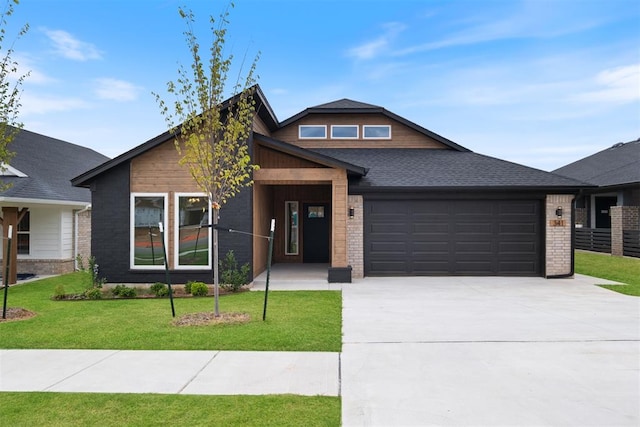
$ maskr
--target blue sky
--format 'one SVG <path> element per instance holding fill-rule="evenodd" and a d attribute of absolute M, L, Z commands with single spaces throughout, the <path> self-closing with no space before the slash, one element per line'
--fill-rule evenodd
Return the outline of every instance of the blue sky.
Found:
<path fill-rule="evenodd" d="M 344 98 L 379 105 L 476 152 L 549 171 L 617 143 L 640 138 L 640 3 L 636 0 L 534 0 L 530 1 L 342 0 L 237 0 L 231 12 L 226 51 L 234 54 L 237 60 L 262 52 L 257 69 L 260 84 L 279 120 L 284 120 L 306 108 Z M 185 3 L 196 14 L 198 39 L 203 47 L 210 46 L 209 15 L 218 16 L 227 5 L 227 1 L 120 0 L 21 0 L 9 22 L 7 42 L 22 24 L 29 23 L 30 31 L 15 43 L 15 57 L 23 71 L 32 71 L 24 86 L 20 118 L 26 129 L 95 149 L 112 158 L 164 132 L 167 127 L 151 92 L 163 93 L 168 81 L 177 79 L 177 64 L 190 65 L 189 54 L 183 38 L 184 24 L 176 10 Z M 231 70 L 231 82 L 238 70 Z"/>

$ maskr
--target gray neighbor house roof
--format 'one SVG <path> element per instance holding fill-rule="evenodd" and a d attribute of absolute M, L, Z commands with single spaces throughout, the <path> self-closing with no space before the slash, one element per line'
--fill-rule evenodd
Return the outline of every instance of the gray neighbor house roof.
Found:
<path fill-rule="evenodd" d="M 636 184 L 640 184 L 640 139 L 624 143 L 618 143 L 606 149 L 555 170 L 553 172 L 557 174 L 588 182 L 601 187 L 612 187 Z"/>
<path fill-rule="evenodd" d="M 41 200 L 46 203 L 70 202 L 91 203 L 91 195 L 89 189 L 73 187 L 70 180 L 74 177 L 107 161 L 109 158 L 91 149 L 22 129 L 8 147 L 16 154 L 8 166 L 12 168 L 4 173 L 0 178 L 2 182 L 13 184 L 10 188 L 0 194 L 0 199 L 16 199 Z M 18 171 L 27 176 L 10 176 L 11 169 Z"/>

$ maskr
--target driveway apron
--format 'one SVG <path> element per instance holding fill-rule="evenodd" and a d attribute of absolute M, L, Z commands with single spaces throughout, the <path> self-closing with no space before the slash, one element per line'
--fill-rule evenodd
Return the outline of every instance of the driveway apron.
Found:
<path fill-rule="evenodd" d="M 576 279 L 508 278 L 369 278 L 343 287 L 343 350 L 341 364 L 342 420 L 344 426 L 470 425 L 640 426 L 640 299 L 620 294 L 595 286 L 600 280 L 578 275 Z"/>

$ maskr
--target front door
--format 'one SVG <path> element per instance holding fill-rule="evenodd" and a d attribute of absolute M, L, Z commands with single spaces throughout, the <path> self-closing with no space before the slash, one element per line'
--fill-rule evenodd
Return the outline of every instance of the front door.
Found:
<path fill-rule="evenodd" d="M 331 219 L 331 212 L 329 204 L 317 203 L 318 204 L 304 203 L 303 208 L 303 263 L 329 263 L 330 259 L 330 250 L 329 245 L 331 229 L 330 221 Z"/>
<path fill-rule="evenodd" d="M 595 222 L 596 228 L 610 229 L 611 227 L 610 207 L 617 204 L 617 197 L 595 197 Z"/>

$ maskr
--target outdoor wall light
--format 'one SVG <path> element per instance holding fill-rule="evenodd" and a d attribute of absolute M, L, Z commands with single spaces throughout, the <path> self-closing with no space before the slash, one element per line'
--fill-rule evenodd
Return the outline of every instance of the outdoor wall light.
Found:
<path fill-rule="evenodd" d="M 558 218 L 562 218 L 563 214 L 563 210 L 561 206 L 558 206 L 558 207 L 555 212 L 555 213 Z"/>
<path fill-rule="evenodd" d="M 349 207 L 348 214 L 349 214 L 349 218 L 352 219 L 354 218 L 355 214 L 355 209 L 353 207 Z"/>

